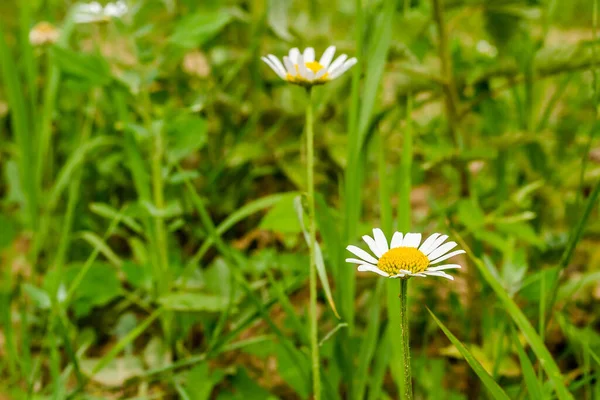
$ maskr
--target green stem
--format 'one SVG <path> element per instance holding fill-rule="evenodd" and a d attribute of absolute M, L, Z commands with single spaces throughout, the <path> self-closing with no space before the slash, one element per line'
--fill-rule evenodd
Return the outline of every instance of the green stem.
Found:
<path fill-rule="evenodd" d="M 316 234 L 315 206 L 314 193 L 314 142 L 313 119 L 313 93 L 312 88 L 307 89 L 309 98 L 306 110 L 306 135 L 307 157 L 307 174 L 308 196 L 309 226 L 310 241 L 309 245 L 310 251 L 309 279 L 310 301 L 310 341 L 314 399 L 319 400 L 321 392 L 320 387 L 320 373 L 317 322 L 317 292 L 315 252 Z"/>
<path fill-rule="evenodd" d="M 400 279 L 401 283 L 400 288 L 400 308 L 401 324 L 400 322 L 401 330 L 402 356 L 404 367 L 404 391 L 401 397 L 404 400 L 411 400 L 413 396 L 412 387 L 412 379 L 410 359 L 409 332 L 409 328 L 407 306 L 407 299 L 408 279 Z"/>
<path fill-rule="evenodd" d="M 168 281 L 165 276 L 168 270 L 168 258 L 166 233 L 164 221 L 162 216 L 156 216 L 155 221 L 158 266 L 157 270 L 159 274 L 156 278 L 158 279 L 157 286 L 157 291 L 159 296 L 165 293 L 168 289 Z M 164 187 L 162 175 L 162 160 L 164 148 L 161 130 L 155 133 L 154 153 L 152 159 L 152 172 L 153 192 L 155 207 L 159 210 L 163 210 L 165 206 L 163 191 Z"/>

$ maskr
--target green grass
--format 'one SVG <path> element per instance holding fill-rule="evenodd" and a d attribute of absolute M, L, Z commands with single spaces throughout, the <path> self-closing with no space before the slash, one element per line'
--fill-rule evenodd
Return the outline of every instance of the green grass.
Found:
<path fill-rule="evenodd" d="M 124 17 L 93 24 L 77 24 L 68 2 L 1 2 L 0 14 L 0 398 L 31 399 L 153 398 L 226 399 L 313 399 L 315 371 L 319 373 L 321 399 L 407 399 L 406 372 L 411 372 L 414 399 L 515 398 L 595 399 L 600 394 L 600 336 L 596 333 L 600 178 L 598 139 L 600 107 L 598 1 L 479 3 L 435 0 L 319 1 L 126 1 L 130 10 Z M 468 253 L 453 260 L 464 268 L 451 271 L 456 280 L 411 278 L 408 296 L 411 371 L 406 371 L 401 328 L 400 282 L 361 272 L 345 262 L 347 244 L 357 244 L 377 226 L 390 237 L 395 230 L 447 234 Z M 338 80 L 313 89 L 309 116 L 314 136 L 307 153 L 305 117 L 307 99 L 304 89 L 283 82 L 259 58 L 265 54 L 285 55 L 291 47 L 314 46 L 318 57 L 331 44 L 359 62 Z M 38 47 L 29 43 L 29 31 L 40 21 L 49 21 L 61 29 L 57 43 Z M 317 299 L 310 297 L 309 250 L 314 228 Z M 316 338 L 309 329 L 313 315 L 317 317 Z M 307 181 L 316 183 L 306 203 Z M 314 175 L 307 176 L 305 167 L 314 161 Z M 314 206 L 316 225 L 309 217 Z"/>

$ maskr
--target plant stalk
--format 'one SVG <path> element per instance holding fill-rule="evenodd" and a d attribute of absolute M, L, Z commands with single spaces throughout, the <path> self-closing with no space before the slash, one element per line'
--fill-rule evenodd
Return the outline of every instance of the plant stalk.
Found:
<path fill-rule="evenodd" d="M 309 245 L 310 254 L 309 277 L 310 304 L 309 308 L 310 328 L 310 336 L 311 358 L 313 385 L 313 394 L 315 400 L 321 399 L 321 389 L 319 356 L 317 322 L 317 292 L 316 259 L 315 249 L 316 237 L 315 203 L 314 192 L 314 146 L 313 113 L 313 91 L 311 87 L 307 89 L 309 99 L 306 110 L 306 130 L 307 172 L 309 227 L 309 234 L 310 238 Z"/>
<path fill-rule="evenodd" d="M 404 367 L 404 389 L 400 399 L 407 400 L 412 400 L 413 396 L 412 385 L 412 379 L 410 359 L 409 332 L 409 327 L 407 307 L 407 301 L 408 279 L 400 279 L 401 284 L 400 287 L 400 312 L 401 320 L 400 324 L 401 330 L 402 356 Z"/>

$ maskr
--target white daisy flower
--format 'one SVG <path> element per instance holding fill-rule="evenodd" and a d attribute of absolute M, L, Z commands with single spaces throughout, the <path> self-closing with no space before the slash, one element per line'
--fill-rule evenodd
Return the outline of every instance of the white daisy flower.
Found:
<path fill-rule="evenodd" d="M 283 56 L 283 62 L 279 60 L 276 56 L 270 54 L 266 57 L 261 58 L 280 78 L 291 83 L 309 87 L 315 85 L 323 84 L 329 81 L 336 79 L 358 62 L 354 57 L 349 59 L 345 53 L 339 56 L 332 62 L 336 50 L 336 46 L 329 46 L 318 61 L 315 60 L 315 52 L 313 47 L 307 47 L 302 54 L 298 48 L 292 48 L 289 52 L 288 56 Z"/>
<path fill-rule="evenodd" d="M 389 245 L 384 233 L 380 228 L 374 228 L 373 237 L 366 235 L 362 238 L 376 257 L 354 245 L 348 245 L 347 250 L 359 258 L 347 258 L 346 262 L 358 264 L 358 271 L 370 271 L 389 278 L 400 278 L 438 276 L 451 280 L 455 279 L 444 271 L 461 268 L 459 264 L 448 264 L 436 265 L 456 255 L 465 253 L 464 249 L 447 253 L 457 246 L 456 242 L 443 243 L 449 236 L 434 233 L 421 244 L 422 233 L 408 233 L 404 235 L 400 232 L 395 232 Z"/>
<path fill-rule="evenodd" d="M 88 3 L 75 5 L 74 16 L 74 21 L 81 24 L 99 22 L 105 22 L 113 18 L 121 18 L 127 13 L 128 8 L 125 2 L 121 0 L 112 3 L 108 3 L 104 7 L 99 3 L 95 1 Z"/>
<path fill-rule="evenodd" d="M 38 46 L 55 43 L 59 39 L 60 35 L 60 31 L 53 25 L 46 21 L 42 21 L 33 27 L 29 34 L 29 39 L 30 43 L 34 46 Z"/>

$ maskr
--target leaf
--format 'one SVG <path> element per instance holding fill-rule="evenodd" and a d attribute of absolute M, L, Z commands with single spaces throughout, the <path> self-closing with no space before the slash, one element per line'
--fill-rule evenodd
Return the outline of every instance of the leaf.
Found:
<path fill-rule="evenodd" d="M 189 155 L 203 148 L 207 142 L 207 123 L 205 119 L 195 115 L 184 114 L 176 118 L 171 122 L 167 131 L 168 144 L 167 157 L 169 163 L 173 164 L 177 163 Z"/>
<path fill-rule="evenodd" d="M 471 353 L 447 328 L 434 314 L 428 307 L 427 309 L 431 316 L 444 333 L 459 351 L 464 358 L 478 376 L 493 397 L 497 399 L 509 400 L 509 398 L 500 386 L 499 386 Z"/>
<path fill-rule="evenodd" d="M 275 34 L 285 41 L 291 41 L 294 39 L 292 35 L 289 31 L 288 16 L 290 12 L 291 0 L 269 0 L 267 20 L 269 25 Z"/>
<path fill-rule="evenodd" d="M 123 338 L 107 353 L 95 364 L 89 374 L 89 378 L 91 379 L 105 368 L 122 350 L 130 344 L 138 337 L 160 316 L 164 309 L 159 308 L 146 318 L 143 322 L 130 332 Z"/>
<path fill-rule="evenodd" d="M 96 234 L 92 232 L 82 232 L 79 236 L 89 243 L 93 247 L 98 250 L 116 267 L 121 267 L 123 261 L 119 257 L 110 247 L 103 239 Z"/>
<path fill-rule="evenodd" d="M 116 358 L 109 363 L 98 373 L 93 374 L 93 370 L 98 366 L 100 359 L 95 358 L 91 359 L 85 359 L 80 361 L 80 367 L 84 373 L 93 376 L 92 380 L 95 382 L 104 386 L 113 387 L 121 387 L 127 380 L 137 376 L 140 376 L 144 371 L 142 363 L 137 357 L 131 356 L 126 356 L 121 358 Z"/>
<path fill-rule="evenodd" d="M 90 206 L 90 210 L 96 214 L 105 218 L 112 220 L 118 218 L 122 223 L 135 232 L 139 234 L 143 234 L 143 229 L 140 224 L 135 221 L 135 219 L 115 209 L 109 205 L 104 203 L 92 203 Z"/>
<path fill-rule="evenodd" d="M 169 40 L 174 45 L 188 49 L 200 47 L 206 42 L 218 34 L 232 19 L 230 13 L 225 10 L 217 11 L 200 11 L 186 17 L 179 21 L 175 30 Z"/>
<path fill-rule="evenodd" d="M 44 290 L 34 286 L 28 283 L 24 283 L 21 287 L 26 294 L 30 297 L 37 306 L 42 309 L 50 309 L 51 305 L 51 299 L 47 292 Z"/>
<path fill-rule="evenodd" d="M 2 227 L 0 230 L 0 250 L 10 245 L 13 241 L 16 236 L 16 230 L 14 225 L 11 219 L 10 219 L 4 215 L 0 214 L 0 227 Z"/>
<path fill-rule="evenodd" d="M 190 400 L 208 400 L 215 385 L 221 381 L 225 374 L 223 370 L 210 371 L 209 364 L 205 361 L 197 365 L 188 372 L 186 380 L 186 387 Z"/>
<path fill-rule="evenodd" d="M 87 316 L 93 307 L 97 307 L 105 305 L 120 295 L 122 291 L 120 282 L 117 276 L 115 268 L 103 263 L 94 263 L 89 269 L 74 293 L 71 304 L 77 317 Z M 81 267 L 71 267 L 65 270 L 65 275 L 67 283 L 71 283 L 79 271 Z M 49 280 L 52 274 L 46 276 Z"/>
<path fill-rule="evenodd" d="M 299 370 L 303 370 L 308 373 L 310 366 L 308 359 L 305 357 L 291 357 L 290 353 L 280 344 L 276 348 L 277 370 L 284 381 L 290 385 L 302 399 L 308 399 L 310 392 L 310 385 L 308 381 L 304 379 Z M 300 369 L 297 368 L 299 362 Z"/>
<path fill-rule="evenodd" d="M 83 53 L 56 46 L 51 49 L 52 60 L 60 68 L 63 73 L 77 79 L 82 80 L 86 83 L 93 86 L 105 86 L 111 83 L 112 77 L 110 67 L 105 58 L 99 55 L 95 55 Z"/>
<path fill-rule="evenodd" d="M 534 370 L 533 366 L 520 341 L 516 333 L 513 328 L 512 333 L 512 342 L 516 347 L 522 370 L 529 395 L 531 399 L 540 399 L 544 398 L 542 388 L 538 380 Z"/>
<path fill-rule="evenodd" d="M 378 279 L 376 288 L 372 293 L 372 297 L 369 302 L 370 311 L 368 317 L 367 328 L 360 346 L 356 377 L 352 387 L 353 398 L 360 399 L 364 399 L 364 394 L 369 374 L 368 371 L 375 352 L 379 335 L 381 312 L 381 301 L 383 294 L 384 284 L 387 282 L 383 279 Z"/>
<path fill-rule="evenodd" d="M 339 315 L 334 302 L 329 284 L 322 253 L 318 242 L 315 240 L 315 262 L 319 278 L 327 299 L 334 313 L 338 319 L 342 319 Z M 304 214 L 301 202 L 301 196 L 296 196 L 294 199 L 294 209 L 296 210 L 298 221 L 299 221 L 307 244 L 310 244 L 310 237 L 304 225 Z"/>
<path fill-rule="evenodd" d="M 292 196 L 287 196 L 283 198 L 272 208 L 267 213 L 262 220 L 259 227 L 265 230 L 270 230 L 281 233 L 297 234 L 303 231 L 300 223 L 297 218 L 297 215 L 294 210 L 294 203 L 296 195 Z"/>
<path fill-rule="evenodd" d="M 191 311 L 195 312 L 200 311 L 216 312 L 224 310 L 227 306 L 228 299 L 225 297 L 209 294 L 202 293 L 180 292 L 168 294 L 159 298 L 158 301 L 165 309 L 179 311 Z"/>

